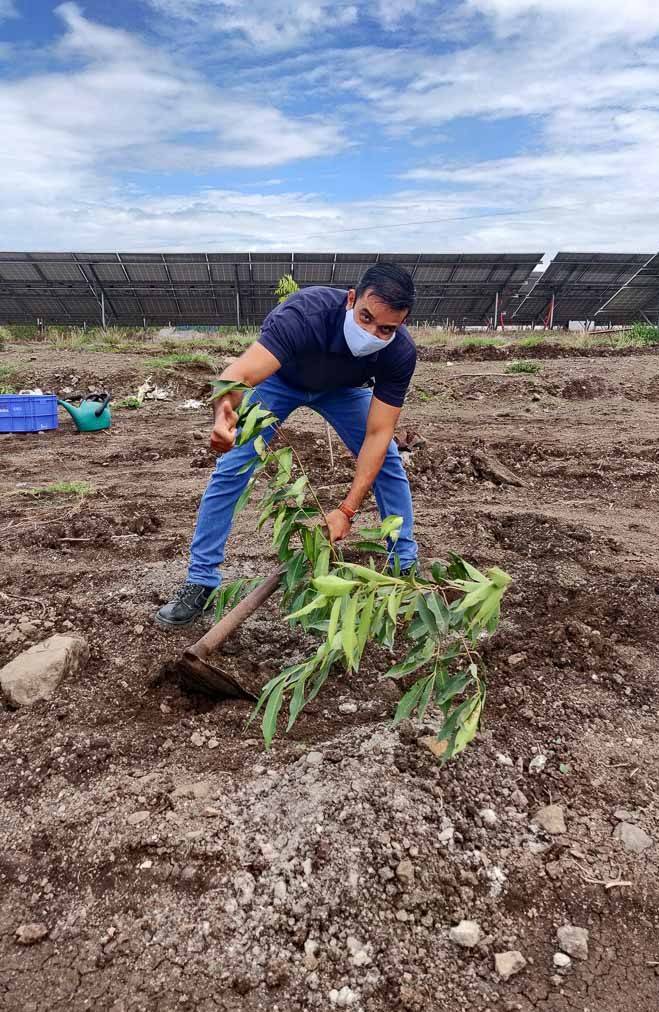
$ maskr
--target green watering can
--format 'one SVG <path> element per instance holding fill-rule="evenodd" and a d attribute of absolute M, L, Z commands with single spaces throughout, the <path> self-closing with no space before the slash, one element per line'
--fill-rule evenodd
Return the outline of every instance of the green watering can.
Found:
<path fill-rule="evenodd" d="M 112 394 L 90 394 L 80 402 L 79 406 L 58 398 L 58 404 L 65 408 L 72 417 L 79 432 L 89 432 L 107 429 L 111 426 L 111 416 L 109 406 Z"/>

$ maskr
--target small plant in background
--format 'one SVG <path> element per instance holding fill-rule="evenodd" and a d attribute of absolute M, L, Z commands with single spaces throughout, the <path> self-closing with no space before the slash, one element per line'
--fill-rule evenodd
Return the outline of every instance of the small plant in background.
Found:
<path fill-rule="evenodd" d="M 511 374 L 536 374 L 541 371 L 542 366 L 535 362 L 524 360 L 517 360 L 519 361 L 514 361 L 505 367 L 505 372 Z"/>
<path fill-rule="evenodd" d="M 522 338 L 515 342 L 516 346 L 523 348 L 531 348 L 539 346 L 545 342 L 546 338 L 542 336 L 535 335 Z"/>
<path fill-rule="evenodd" d="M 348 561 L 341 549 L 327 541 L 322 524 L 324 512 L 297 453 L 288 445 L 272 452 L 261 434 L 278 420 L 250 396 L 250 388 L 240 383 L 217 380 L 212 400 L 235 390 L 245 394 L 238 410 L 239 426 L 238 446 L 254 440 L 255 457 L 243 469 L 255 469 L 235 508 L 238 513 L 249 500 L 259 474 L 268 478 L 260 500 L 259 529 L 271 524 L 273 548 L 284 567 L 282 607 L 289 623 L 317 636 L 320 644 L 310 656 L 280 672 L 264 686 L 251 719 L 262 714 L 262 731 L 267 747 L 272 742 L 282 708 L 288 706 L 288 731 L 306 704 L 317 696 L 335 665 L 356 673 L 370 643 L 387 649 L 402 648 L 403 657 L 383 677 L 414 679 L 399 702 L 394 724 L 416 713 L 421 720 L 432 705 L 442 717 L 437 737 L 444 744 L 443 761 L 461 752 L 476 735 L 486 699 L 486 683 L 476 644 L 481 636 L 496 629 L 502 599 L 511 577 L 495 566 L 484 574 L 457 556 L 431 567 L 432 578 L 401 574 L 393 554 L 402 518 L 389 516 L 378 527 L 359 531 L 360 540 L 349 547 L 363 554 L 365 564 Z M 239 581 L 223 586 L 215 595 L 216 616 L 237 602 L 259 581 Z"/>
<path fill-rule="evenodd" d="M 298 291 L 299 291 L 299 286 L 292 275 L 288 274 L 281 277 L 275 290 L 279 303 L 285 302 L 288 297 Z"/>
<path fill-rule="evenodd" d="M 142 401 L 136 396 L 129 396 L 112 404 L 115 408 L 138 409 L 142 406 Z"/>
<path fill-rule="evenodd" d="M 14 365 L 0 365 L 0 394 L 12 394 L 16 393 L 18 389 L 19 371 Z"/>
<path fill-rule="evenodd" d="M 214 370 L 215 366 L 211 357 L 207 353 L 199 352 L 180 352 L 148 360 L 144 363 L 148 368 L 157 369 L 161 369 L 174 368 L 178 366 L 183 365 L 210 370 Z"/>
<path fill-rule="evenodd" d="M 648 345 L 650 346 L 659 345 L 659 326 L 654 326 L 642 323 L 637 323 L 632 326 L 628 332 L 634 343 L 641 345 Z"/>
<path fill-rule="evenodd" d="M 83 481 L 62 481 L 53 483 L 46 486 L 28 489 L 21 489 L 21 494 L 28 495 L 37 498 L 53 496 L 73 496 L 81 498 L 95 493 L 95 488 L 89 482 Z"/>
<path fill-rule="evenodd" d="M 464 348 L 475 347 L 499 347 L 507 343 L 505 339 L 498 337 L 469 336 L 464 338 L 459 342 L 458 347 Z"/>

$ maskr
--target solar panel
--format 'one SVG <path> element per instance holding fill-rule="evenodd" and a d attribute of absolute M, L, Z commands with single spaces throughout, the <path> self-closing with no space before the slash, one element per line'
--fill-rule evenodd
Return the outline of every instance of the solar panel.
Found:
<path fill-rule="evenodd" d="M 283 274 L 292 273 L 299 286 L 324 285 L 345 288 L 355 285 L 367 267 L 379 260 L 399 263 L 412 272 L 419 295 L 411 322 L 454 320 L 482 325 L 493 317 L 495 304 L 502 308 L 527 280 L 541 254 L 292 253 L 287 252 L 189 253 L 0 253 L 0 322 L 17 322 L 41 317 L 49 322 L 98 322 L 103 301 L 107 323 L 131 325 L 146 322 L 208 322 L 258 325 L 277 302 L 275 287 Z"/>
<path fill-rule="evenodd" d="M 598 309 L 648 261 L 650 254 L 606 254 L 559 252 L 529 292 L 519 300 L 511 316 L 511 322 L 534 323 L 551 319 L 554 324 L 566 324 L 573 320 L 594 319 Z"/>
<path fill-rule="evenodd" d="M 635 319 L 649 319 L 651 315 L 654 322 L 659 316 L 659 253 L 650 258 L 628 279 L 626 283 L 599 307 L 594 317 L 617 322 L 626 322 L 631 316 Z"/>

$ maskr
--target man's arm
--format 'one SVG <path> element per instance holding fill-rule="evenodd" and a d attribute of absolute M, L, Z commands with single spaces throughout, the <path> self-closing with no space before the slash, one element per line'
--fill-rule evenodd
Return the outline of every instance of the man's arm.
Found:
<path fill-rule="evenodd" d="M 349 509 L 356 512 L 359 508 L 378 475 L 383 463 L 401 411 L 400 407 L 390 405 L 373 397 L 368 415 L 365 439 L 358 455 L 353 482 L 344 502 Z M 331 542 L 338 541 L 348 536 L 351 527 L 350 520 L 341 510 L 335 509 L 326 516 Z"/>
<path fill-rule="evenodd" d="M 252 345 L 234 362 L 221 373 L 220 379 L 240 382 L 253 387 L 277 371 L 282 363 L 258 342 Z M 236 437 L 237 414 L 236 410 L 244 394 L 238 391 L 234 391 L 214 401 L 215 417 L 213 430 L 210 437 L 211 447 L 217 452 L 226 452 L 234 446 Z"/>

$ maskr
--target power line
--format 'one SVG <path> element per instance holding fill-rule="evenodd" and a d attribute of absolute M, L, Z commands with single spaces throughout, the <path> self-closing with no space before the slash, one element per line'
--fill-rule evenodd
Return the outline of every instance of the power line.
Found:
<path fill-rule="evenodd" d="M 331 230 L 304 236 L 300 241 L 315 238 L 323 238 L 329 235 L 343 234 L 349 232 L 364 232 L 384 229 L 386 231 L 414 226 L 450 222 L 489 218 L 494 217 L 505 217 L 520 216 L 548 210 L 571 210 L 585 205 L 581 203 L 570 205 L 548 205 L 518 210 L 487 212 L 478 214 L 426 219 L 405 222 L 396 224 L 372 226 L 361 226 Z"/>

